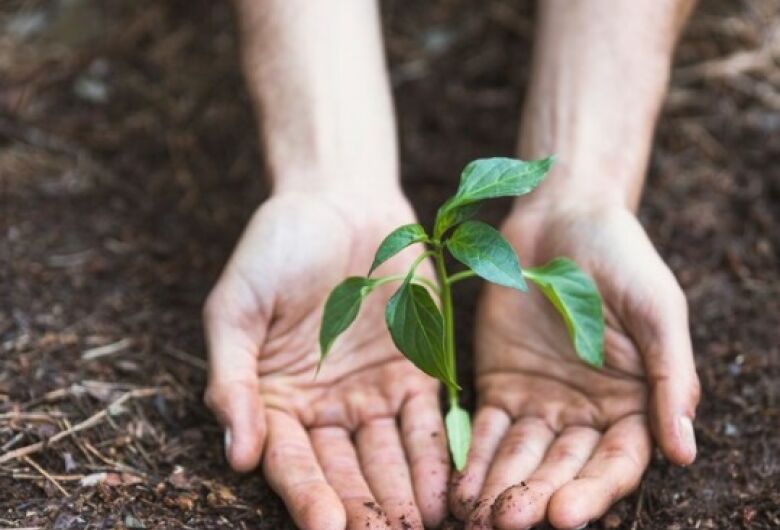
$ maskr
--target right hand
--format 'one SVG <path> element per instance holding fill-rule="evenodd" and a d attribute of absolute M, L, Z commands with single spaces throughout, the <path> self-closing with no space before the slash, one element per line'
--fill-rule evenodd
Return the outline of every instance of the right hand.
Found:
<path fill-rule="evenodd" d="M 380 242 L 392 229 L 415 220 L 411 207 L 401 194 L 381 196 L 380 201 L 321 192 L 287 192 L 273 196 L 255 213 L 205 306 L 204 316 L 209 354 L 209 380 L 205 400 L 226 430 L 226 455 L 234 470 L 251 471 L 262 459 L 264 474 L 301 528 L 313 530 L 353 528 L 419 528 L 439 525 L 445 515 L 449 461 L 438 399 L 438 383 L 412 365 L 395 349 L 384 324 L 384 306 L 395 286 L 384 286 L 366 298 L 354 325 L 338 339 L 315 380 L 315 369 L 319 358 L 318 335 L 323 305 L 331 289 L 349 275 L 365 275 Z M 404 272 L 416 256 L 412 251 L 402 253 L 378 271 L 390 274 Z M 430 276 L 430 264 L 422 263 L 418 272 Z"/>
<path fill-rule="evenodd" d="M 687 466 L 697 455 L 692 421 L 700 394 L 688 328 L 687 306 L 683 292 L 655 249 L 634 214 L 622 206 L 565 206 L 559 199 L 557 208 L 519 209 L 505 222 L 503 233 L 529 266 L 540 265 L 559 255 L 572 258 L 593 278 L 602 296 L 606 315 L 604 369 L 596 370 L 577 359 L 562 318 L 538 289 L 523 293 L 488 284 L 478 306 L 476 332 L 475 383 L 479 399 L 473 430 L 474 438 L 466 469 L 454 479 L 451 495 L 453 514 L 467 521 L 466 530 L 487 529 L 513 530 L 533 527 L 546 519 L 555 528 L 576 528 L 602 516 L 614 502 L 635 489 L 651 459 L 652 433 L 665 456 L 673 463 Z"/>

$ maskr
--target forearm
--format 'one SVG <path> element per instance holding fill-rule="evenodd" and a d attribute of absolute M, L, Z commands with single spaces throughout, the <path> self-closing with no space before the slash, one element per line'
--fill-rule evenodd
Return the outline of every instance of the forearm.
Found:
<path fill-rule="evenodd" d="M 357 192 L 364 190 L 398 189 L 397 149 L 392 105 L 383 52 L 376 2 L 364 0 L 345 0 L 333 3 L 304 0 L 235 0 L 241 29 L 244 68 L 250 92 L 258 113 L 266 164 L 275 190 L 301 190 L 342 189 Z"/>
<path fill-rule="evenodd" d="M 633 209 L 637 207 L 645 175 L 655 124 L 666 90 L 674 45 L 681 28 L 693 5 L 693 0 L 545 0 L 538 3 L 538 18 L 531 81 L 525 103 L 519 143 L 520 157 L 536 158 L 555 153 L 558 161 L 547 180 L 530 198 L 518 204 L 525 208 L 545 208 L 569 199 L 580 203 L 594 201 L 625 205 Z"/>

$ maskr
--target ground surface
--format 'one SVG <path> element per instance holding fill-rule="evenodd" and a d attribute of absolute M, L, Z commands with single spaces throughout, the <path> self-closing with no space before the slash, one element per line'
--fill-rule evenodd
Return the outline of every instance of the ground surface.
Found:
<path fill-rule="evenodd" d="M 152 387 L 151 396 L 128 400 L 92 427 L 43 450 L 0 465 L 0 527 L 107 528 L 292 528 L 281 504 L 257 474 L 239 477 L 225 469 L 220 431 L 200 402 L 205 373 L 198 308 L 250 213 L 263 196 L 256 132 L 237 66 L 234 24 L 227 3 L 198 0 L 112 0 L 108 2 L 5 0 L 0 9 L 0 409 L 0 455 L 46 438 L 99 412 L 125 392 Z M 780 3 L 776 1 L 704 1 L 682 43 L 653 158 L 641 219 L 682 283 L 690 299 L 693 336 L 705 394 L 696 427 L 700 457 L 689 469 L 675 469 L 656 458 L 639 492 L 620 503 L 595 528 L 780 528 L 780 305 Z M 532 17 L 528 3 L 394 0 L 384 4 L 390 58 L 400 117 L 405 186 L 425 222 L 431 221 L 434 205 L 452 191 L 459 168 L 472 157 L 512 153 L 516 118 L 526 76 Z M 460 349 L 467 360 L 474 289 L 462 291 Z M 80 485 L 79 478 L 102 472 L 91 477 L 97 485 Z M 64 491 L 41 475 L 48 472 Z"/>

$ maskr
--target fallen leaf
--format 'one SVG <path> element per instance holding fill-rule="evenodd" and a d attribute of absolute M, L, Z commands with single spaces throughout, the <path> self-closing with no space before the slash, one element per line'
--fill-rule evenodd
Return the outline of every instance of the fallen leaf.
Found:
<path fill-rule="evenodd" d="M 128 486 L 130 485 L 142 483 L 143 479 L 136 475 L 128 473 L 102 472 L 87 475 L 80 480 L 80 485 L 84 487 L 92 487 L 101 484 L 112 487 Z"/>
<path fill-rule="evenodd" d="M 93 473 L 84 477 L 80 479 L 80 485 L 83 487 L 92 487 L 97 485 L 105 481 L 108 473 L 102 472 Z"/>
<path fill-rule="evenodd" d="M 143 522 L 130 514 L 126 514 L 124 522 L 125 526 L 129 529 L 145 529 L 146 527 Z"/>
<path fill-rule="evenodd" d="M 73 457 L 71 453 L 66 451 L 62 453 L 64 463 L 65 471 L 69 473 L 77 469 L 78 465 Z"/>
<path fill-rule="evenodd" d="M 167 479 L 170 484 L 176 488 L 182 490 L 189 490 L 193 488 L 195 479 L 188 474 L 184 468 L 177 465 Z"/>
<path fill-rule="evenodd" d="M 207 501 L 210 506 L 214 507 L 228 505 L 235 503 L 237 498 L 230 488 L 222 484 L 211 482 L 204 483 L 210 491 L 207 495 Z"/>
<path fill-rule="evenodd" d="M 166 505 L 171 507 L 175 507 L 183 511 L 190 511 L 194 508 L 197 497 L 190 493 L 184 493 L 172 497 L 168 497 L 163 501 Z"/>

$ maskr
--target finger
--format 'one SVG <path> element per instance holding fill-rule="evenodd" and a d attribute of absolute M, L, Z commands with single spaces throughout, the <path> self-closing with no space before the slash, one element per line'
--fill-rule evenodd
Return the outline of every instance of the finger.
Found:
<path fill-rule="evenodd" d="M 599 517 L 616 501 L 636 488 L 649 461 L 652 447 L 650 436 L 644 415 L 632 415 L 621 420 L 610 428 L 602 437 L 590 459 L 583 468 L 576 479 L 568 483 L 554 493 L 548 506 L 547 515 L 549 522 L 557 528 L 575 528 Z"/>
<path fill-rule="evenodd" d="M 503 491 L 496 499 L 492 508 L 492 521 L 495 528 L 505 530 L 531 527 L 543 521 L 550 498 L 557 490 L 575 477 L 586 463 L 601 436 L 599 432 L 594 429 L 586 427 L 571 427 L 564 430 L 549 448 L 540 466 L 523 482 L 517 483 Z"/>
<path fill-rule="evenodd" d="M 700 394 L 699 380 L 696 373 L 688 324 L 687 304 L 684 295 L 671 274 L 667 269 L 669 287 L 657 296 L 648 313 L 633 322 L 630 330 L 636 339 L 643 356 L 650 387 L 650 418 L 655 436 L 662 451 L 669 460 L 680 465 L 690 464 L 696 457 L 696 442 L 692 423 Z"/>
<path fill-rule="evenodd" d="M 408 466 L 394 419 L 388 418 L 374 419 L 357 432 L 357 446 L 361 467 L 371 489 L 388 518 L 392 528 L 405 529 L 422 529 L 422 519 L 416 503 Z"/>
<path fill-rule="evenodd" d="M 328 484 L 315 456 L 311 443 L 303 427 L 298 421 L 287 414 L 276 410 L 269 409 L 267 416 L 269 430 L 266 451 L 263 461 L 264 473 L 270 485 L 282 499 L 296 524 L 304 530 L 344 530 L 346 519 L 344 508 L 337 494 Z"/>
<path fill-rule="evenodd" d="M 473 508 L 484 483 L 485 477 L 496 450 L 500 442 L 510 425 L 511 419 L 503 410 L 488 406 L 480 409 L 476 414 L 472 430 L 473 434 L 472 444 L 469 450 L 466 466 L 462 472 L 453 475 L 449 501 L 452 513 L 460 520 L 465 520 Z"/>
<path fill-rule="evenodd" d="M 387 517 L 380 508 L 362 474 L 356 452 L 348 433 L 343 429 L 335 427 L 313 429 L 310 433 L 313 447 L 328 482 L 340 498 L 346 511 L 347 523 L 347 528 L 384 529 L 390 528 Z"/>
<path fill-rule="evenodd" d="M 446 515 L 446 492 L 450 466 L 443 423 L 437 394 L 419 394 L 408 400 L 401 411 L 402 436 L 408 461 L 411 468 L 412 481 L 416 500 L 426 527 L 438 527 Z"/>
<path fill-rule="evenodd" d="M 204 308 L 204 322 L 209 360 L 209 371 L 208 384 L 204 400 L 225 430 L 225 453 L 230 464 L 236 471 L 249 472 L 258 465 L 266 432 L 263 405 L 258 388 L 256 369 L 256 356 L 263 339 L 262 326 L 259 322 L 252 337 L 236 326 L 227 311 L 230 304 L 222 302 L 218 296 L 212 295 Z"/>
<path fill-rule="evenodd" d="M 501 441 L 486 477 L 484 485 L 479 495 L 479 499 L 470 515 L 466 530 L 475 530 L 485 528 L 491 528 L 491 513 L 493 502 L 498 495 L 513 484 L 523 481 L 538 467 L 554 437 L 554 433 L 543 420 L 536 418 L 522 418 L 511 426 Z"/>

